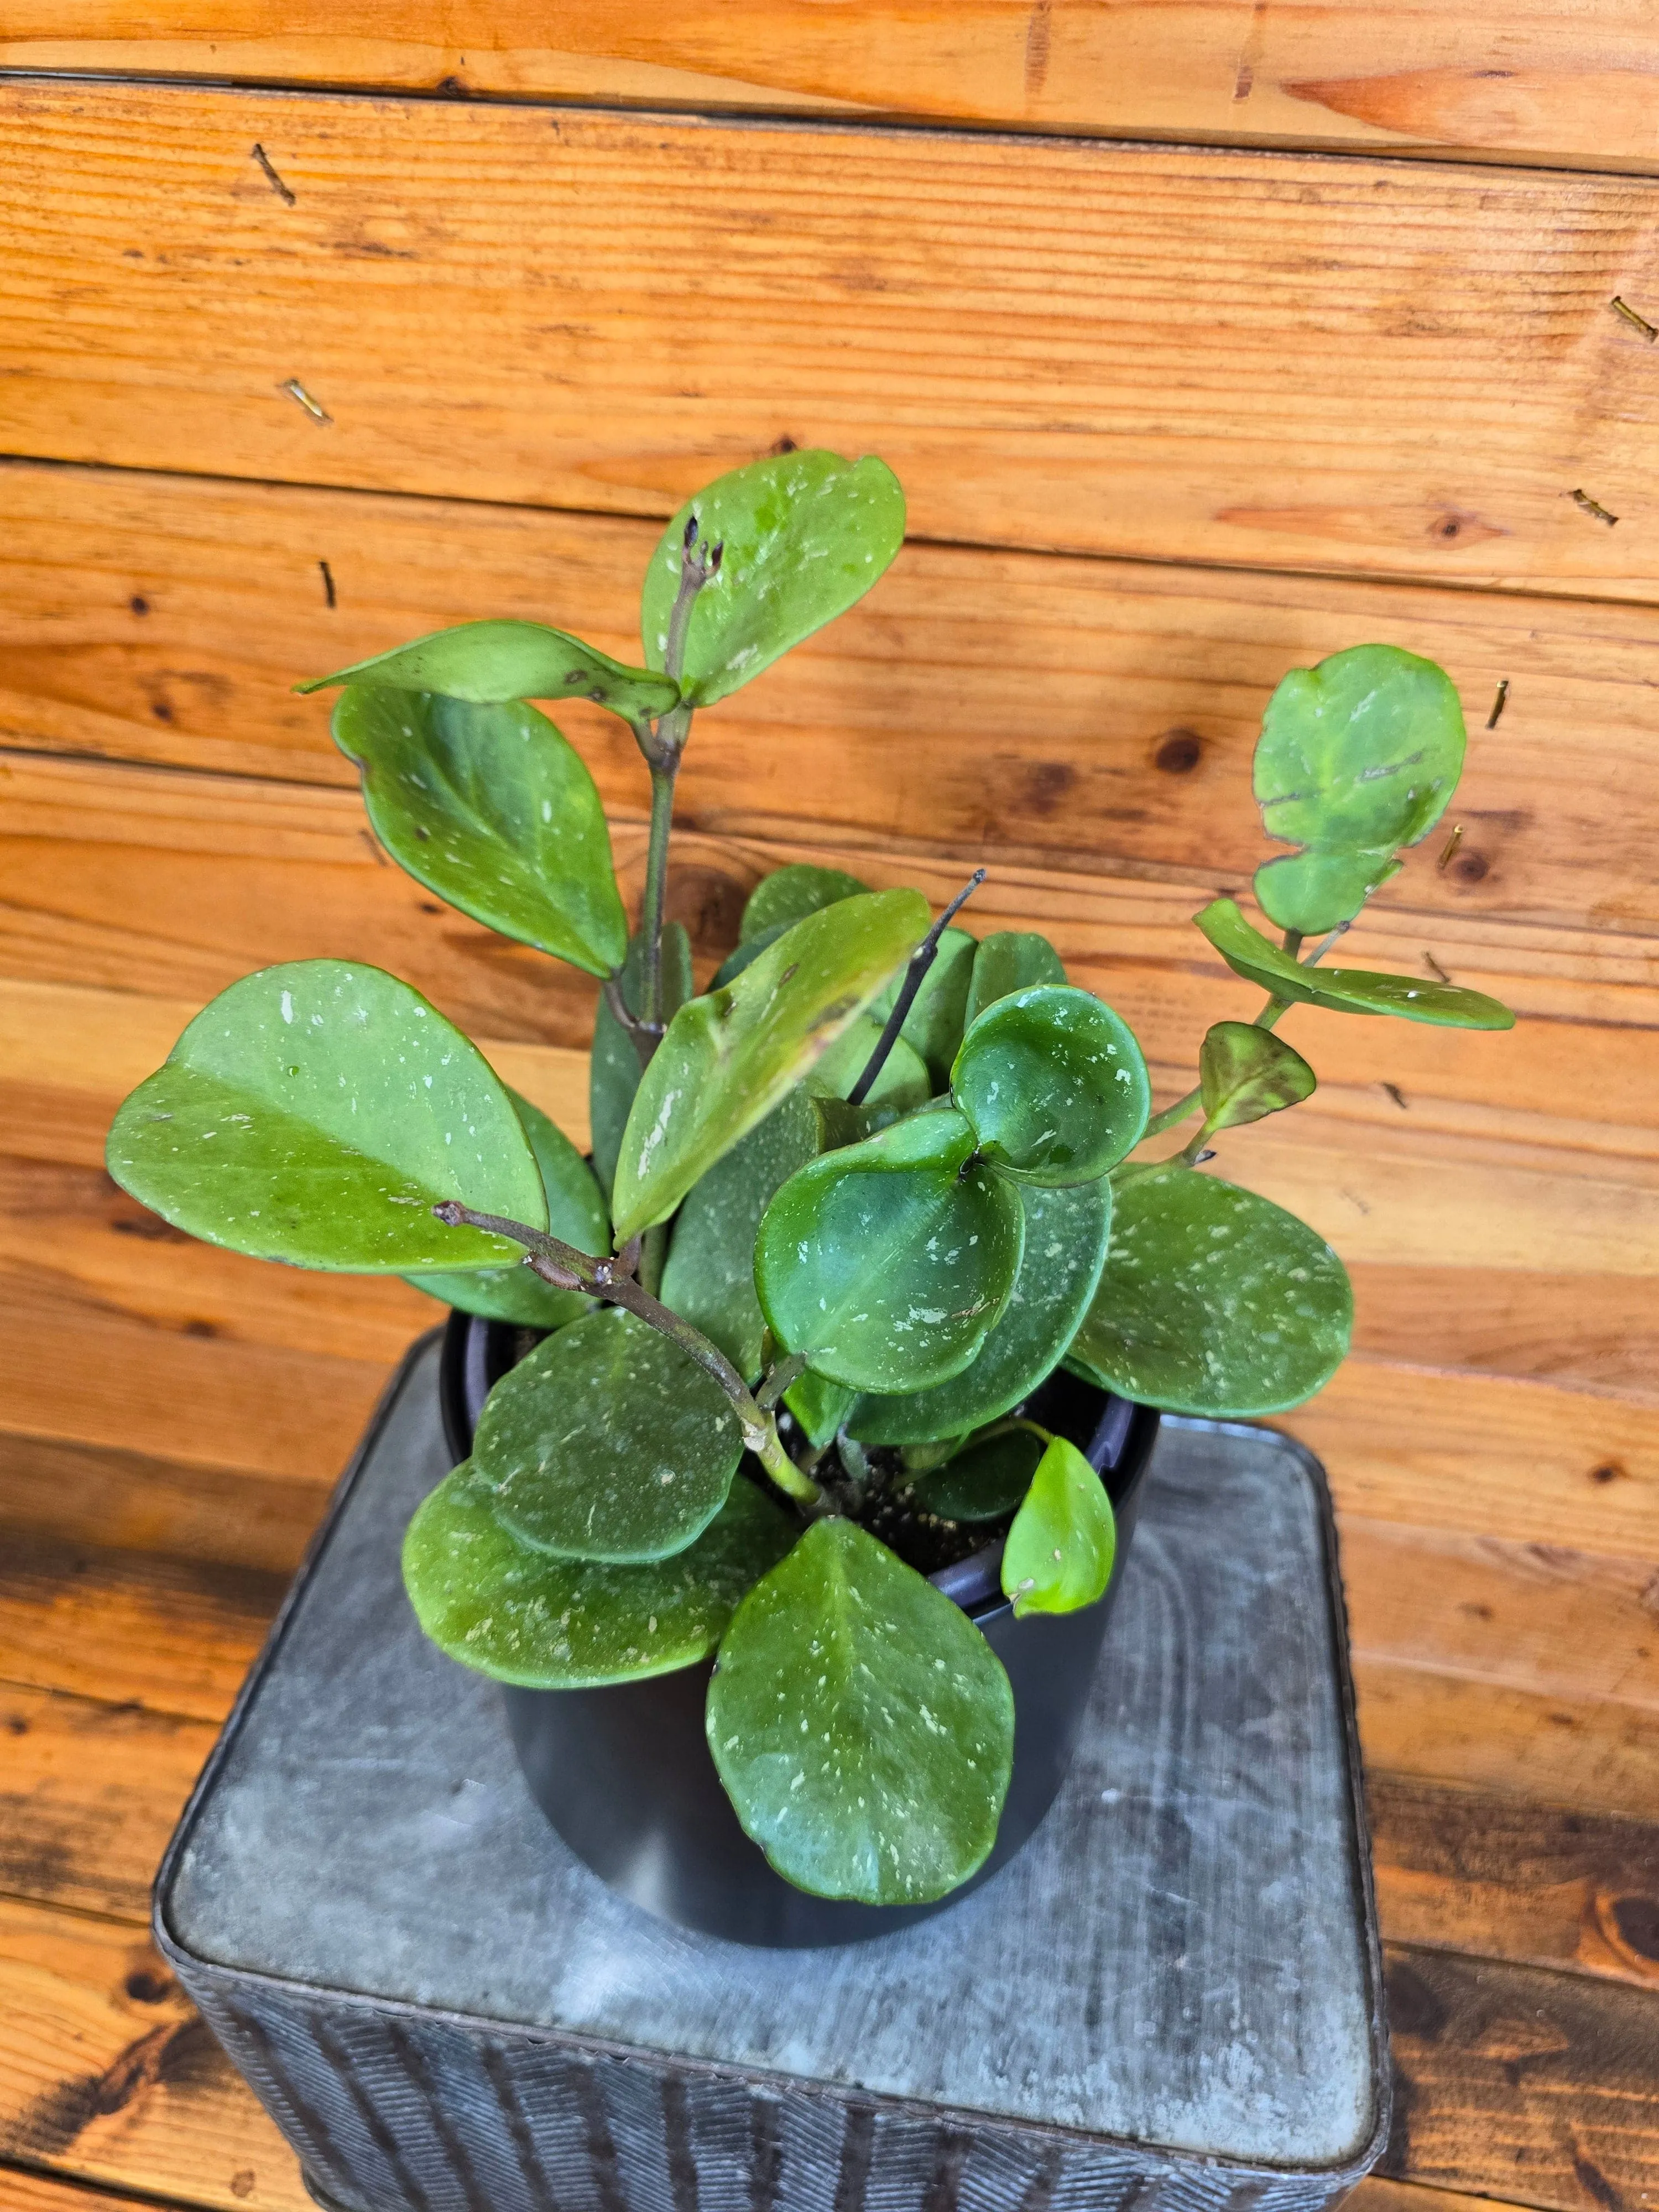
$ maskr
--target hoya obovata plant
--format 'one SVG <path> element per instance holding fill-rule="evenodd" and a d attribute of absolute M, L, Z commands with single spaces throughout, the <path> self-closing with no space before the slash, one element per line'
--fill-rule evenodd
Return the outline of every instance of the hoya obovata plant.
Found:
<path fill-rule="evenodd" d="M 1002 1585 L 1017 1613 L 1065 1613 L 1100 1599 L 1114 1564 L 1114 1524 L 1104 1487 L 1074 1445 L 1020 1412 L 1057 1365 L 1146 1405 L 1198 1415 L 1257 1416 L 1300 1403 L 1340 1364 L 1351 1334 L 1349 1281 L 1326 1242 L 1280 1207 L 1202 1170 L 1218 1134 L 1304 1100 L 1316 1075 L 1275 1028 L 1298 1004 L 1482 1030 L 1510 1027 L 1511 1013 L 1479 993 L 1323 963 L 1331 945 L 1448 805 L 1466 747 L 1457 693 L 1439 667 L 1389 646 L 1362 646 L 1285 676 L 1267 708 L 1254 776 L 1268 834 L 1298 848 L 1261 866 L 1254 890 L 1276 943 L 1224 896 L 1194 917 L 1207 941 L 1266 997 L 1255 1022 L 1218 1021 L 1203 1040 L 1195 1087 L 1157 1115 L 1135 1036 L 1035 933 L 973 936 L 912 889 L 873 890 L 836 870 L 795 865 L 762 880 L 712 988 L 695 993 L 684 930 L 664 920 L 673 784 L 696 711 L 714 704 L 865 595 L 901 547 L 904 500 L 884 464 L 802 451 L 722 477 L 672 520 L 643 585 L 644 667 L 627 667 L 567 633 L 520 620 L 466 623 L 341 672 L 333 724 L 382 845 L 416 880 L 471 917 L 595 975 L 603 986 L 592 1061 L 592 1164 L 414 988 L 375 968 L 319 959 L 263 969 L 216 998 L 118 1112 L 108 1144 L 111 1173 L 167 1220 L 214 1243 L 312 1268 L 399 1273 L 459 1308 L 546 1333 L 489 1395 L 471 1453 L 413 1516 L 404 1574 L 422 1628 L 453 1657 L 507 1683 L 553 1689 L 613 1683 L 718 1659 L 707 1700 L 708 1748 L 744 1826 L 787 1880 L 820 1895 L 890 1905 L 933 1900 L 967 1880 L 991 1850 L 1010 1774 L 1014 1712 L 1005 1671 L 971 1620 L 877 1533 L 908 1521 L 975 1547 L 1006 1528 Z M 630 940 L 595 783 L 535 699 L 591 698 L 630 723 L 651 773 L 651 830 L 641 927 Z M 1137 1147 L 1197 1115 L 1196 1133 L 1171 1158 L 1146 1158 Z"/>

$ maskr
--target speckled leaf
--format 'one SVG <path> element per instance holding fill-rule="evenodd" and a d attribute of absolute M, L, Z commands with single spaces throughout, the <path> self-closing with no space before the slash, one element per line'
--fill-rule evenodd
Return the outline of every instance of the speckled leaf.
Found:
<path fill-rule="evenodd" d="M 769 1112 L 862 1011 L 927 932 L 927 903 L 919 892 L 897 890 L 848 898 L 806 918 L 781 937 L 730 985 L 692 1000 L 676 1014 L 635 1096 L 619 1151 L 612 1200 L 613 1228 L 619 1241 L 669 1216 L 708 1169 Z"/>
<path fill-rule="evenodd" d="M 1036 933 L 995 932 L 982 939 L 976 949 L 963 1019 L 965 1028 L 992 1004 L 1018 991 L 1041 985 L 1065 985 L 1066 978 L 1063 963 L 1048 939 Z"/>
<path fill-rule="evenodd" d="M 540 1175 L 509 1094 L 476 1048 L 410 986 L 374 967 L 321 959 L 270 968 L 233 984 L 187 1026 L 164 1066 L 125 1101 L 110 1131 L 106 1160 L 113 1180 L 167 1221 L 209 1243 L 322 1270 L 380 1273 L 507 1262 L 518 1253 L 506 1240 L 435 1221 L 431 1206 L 447 1200 L 543 1227 L 546 1213 Z"/>
<path fill-rule="evenodd" d="M 610 1250 L 610 1224 L 603 1197 L 592 1173 L 573 1144 L 539 1109 L 509 1088 L 509 1094 L 539 1168 L 547 1205 L 547 1227 L 550 1234 L 592 1255 Z M 465 1312 L 550 1331 L 562 1328 L 588 1310 L 592 1302 L 580 1293 L 553 1289 L 522 1261 L 511 1267 L 411 1274 L 405 1279 L 422 1291 Z"/>
<path fill-rule="evenodd" d="M 1008 1306 L 969 1367 L 937 1389 L 895 1396 L 862 1395 L 847 1419 L 850 1434 L 865 1443 L 903 1444 L 957 1436 L 985 1425 L 1021 1402 L 1061 1360 L 1092 1299 L 1106 1256 L 1112 1213 L 1111 1186 L 1103 1179 L 1071 1189 L 1048 1190 L 1029 1183 L 1018 1187 L 1025 1222 L 1022 1261 Z"/>
<path fill-rule="evenodd" d="M 820 1096 L 843 1101 L 863 1072 L 881 1037 L 882 1026 L 872 1015 L 863 1015 L 854 1021 L 820 1058 L 806 1079 L 809 1089 Z M 870 1109 L 887 1109 L 889 1119 L 911 1111 L 927 1103 L 933 1092 L 933 1083 L 925 1062 L 902 1035 L 896 1039 L 863 1105 Z"/>
<path fill-rule="evenodd" d="M 1347 1276 L 1334 1251 L 1306 1224 L 1263 1198 L 1188 1168 L 1170 1166 L 1127 1176 L 1117 1189 L 1112 1245 L 1097 1296 L 1073 1346 L 1070 1361 L 1109 1390 L 1170 1412 L 1246 1418 L 1289 1409 L 1320 1389 L 1346 1355 L 1353 1306 Z"/>
<path fill-rule="evenodd" d="M 628 1564 L 669 1557 L 693 1541 L 726 1501 L 744 1446 L 738 1416 L 719 1386 L 672 1340 L 620 1308 L 596 1311 L 544 1340 L 495 1384 L 477 1423 L 472 1464 L 493 1489 L 499 1516 L 512 1534 L 536 1548 L 580 1559 Z"/>
<path fill-rule="evenodd" d="M 855 1400 L 854 1393 L 808 1370 L 785 1392 L 785 1405 L 800 1426 L 811 1446 L 822 1446 L 836 1435 Z"/>
<path fill-rule="evenodd" d="M 407 1532 L 403 1555 L 404 1581 L 422 1630 L 447 1656 L 499 1681 L 544 1689 L 580 1688 L 659 1674 L 695 1663 L 713 1651 L 742 1595 L 787 1553 L 797 1536 L 796 1524 L 747 1480 L 736 1482 L 725 1505 L 696 1542 L 669 1559 L 642 1565 L 604 1565 L 556 1557 L 524 1544 L 502 1524 L 489 1486 L 469 1461 L 458 1468 L 419 1507 Z"/>
<path fill-rule="evenodd" d="M 722 477 L 694 496 L 670 521 L 652 558 L 642 592 L 641 623 L 646 659 L 652 669 L 662 668 L 688 521 L 696 516 L 704 541 L 724 547 L 719 572 L 701 591 L 691 611 L 684 658 L 683 695 L 696 706 L 709 705 L 750 681 L 779 656 L 854 605 L 878 580 L 902 544 L 905 515 L 903 494 L 892 471 L 873 456 L 850 462 L 826 450 L 809 450 L 769 458 Z"/>
<path fill-rule="evenodd" d="M 917 1904 L 945 1895 L 973 1875 L 992 1849 L 1012 1772 L 1013 1697 L 1000 1662 L 961 1610 L 854 1523 L 820 1520 L 741 1602 L 724 1637 L 708 1698 L 708 1737 L 714 1762 L 744 1828 L 783 1877 L 811 1893 L 882 1905 Z"/>
<path fill-rule="evenodd" d="M 1045 1448 L 1045 1437 L 1033 1427 L 1019 1424 L 978 1438 L 972 1438 L 942 1466 L 915 1480 L 911 1486 L 917 1502 L 926 1510 L 943 1517 L 970 1524 L 1004 1518 L 1015 1511 L 1026 1492 Z"/>
<path fill-rule="evenodd" d="M 1280 927 L 1317 935 L 1355 916 L 1370 892 L 1398 871 L 1397 849 L 1417 843 L 1442 816 L 1461 776 L 1467 739 L 1456 689 L 1437 665 L 1388 645 L 1364 645 L 1338 653 L 1310 669 L 1293 669 L 1281 681 L 1268 704 L 1255 756 L 1254 787 L 1268 836 L 1305 849 L 1262 865 L 1254 882 L 1262 910 Z"/>
<path fill-rule="evenodd" d="M 1506 1030 L 1514 1026 L 1515 1014 L 1495 1000 L 1474 991 L 1405 976 L 1327 966 L 1304 967 L 1250 926 L 1234 901 L 1219 897 L 1193 919 L 1233 971 L 1281 1000 L 1367 1015 L 1390 1014 L 1424 1023 L 1481 1030 Z"/>
<path fill-rule="evenodd" d="M 591 1135 L 595 1170 L 605 1193 L 611 1189 L 623 1134 L 640 1080 L 641 1063 L 635 1046 L 602 997 L 597 1007 L 589 1072 Z M 661 972 L 665 1017 L 669 1019 L 695 994 L 690 939 L 682 923 L 669 921 L 662 932 Z M 631 1012 L 639 1014 L 641 939 L 634 936 L 619 980 L 624 1000 Z"/>
<path fill-rule="evenodd" d="M 934 1088 L 942 1090 L 948 1083 L 951 1064 L 963 1039 L 966 1007 L 977 947 L 976 941 L 968 932 L 950 927 L 940 936 L 937 954 L 922 981 L 900 1032 L 900 1041 L 908 1043 L 925 1062 Z M 896 976 L 871 1010 L 878 1026 L 886 1021 L 905 979 L 902 973 Z"/>
<path fill-rule="evenodd" d="M 950 1078 L 956 1103 L 973 1125 L 983 1158 L 1003 1172 L 1022 1181 L 1059 1187 L 1084 1183 L 1108 1172 L 1139 1139 L 1150 1112 L 1150 1087 L 1143 1055 L 1127 1024 L 1092 994 L 1068 986 L 1038 986 L 1002 998 L 980 1015 L 963 1040 Z"/>
<path fill-rule="evenodd" d="M 609 836 L 598 790 L 578 755 L 547 717 L 525 704 L 475 705 L 433 695 L 353 685 L 336 702 L 332 726 L 337 744 L 361 769 L 365 805 L 380 842 L 409 873 L 456 908 L 501 933 L 603 977 L 617 969 L 627 950 L 627 924 L 613 870 Z"/>
<path fill-rule="evenodd" d="M 887 1391 L 927 1389 L 962 1371 L 1006 1309 L 1020 1263 L 1024 1221 L 1017 1191 L 971 1162 L 974 1133 L 962 1115 L 949 1110 L 915 1115 L 860 1144 L 825 1154 L 802 1169 L 777 1193 L 762 1223 L 756 1251 L 756 1285 L 767 1322 L 785 1350 L 806 1352 L 816 1372 L 850 1388 Z"/>
<path fill-rule="evenodd" d="M 751 1382 L 760 1374 L 764 1324 L 754 1285 L 754 1251 L 760 1220 L 777 1188 L 822 1148 L 823 1131 L 817 1109 L 799 1088 L 717 1163 L 690 1192 L 677 1218 L 661 1285 L 662 1301 L 713 1340 Z"/>
<path fill-rule="evenodd" d="M 772 930 L 785 927 L 842 899 L 869 891 L 872 886 L 844 872 L 804 863 L 785 866 L 763 878 L 750 895 L 743 913 L 738 939 L 744 944 Z"/>
<path fill-rule="evenodd" d="M 1207 1133 L 1251 1123 L 1308 1098 L 1316 1088 L 1316 1075 L 1301 1054 L 1271 1031 L 1250 1024 L 1228 1021 L 1214 1024 L 1204 1038 L 1200 1054 L 1202 1102 Z"/>
<path fill-rule="evenodd" d="M 1009 1529 L 1001 1565 L 1001 1584 L 1018 1619 L 1030 1613 L 1064 1614 L 1093 1604 L 1103 1595 L 1110 1577 L 1115 1551 L 1115 1525 L 1106 1488 L 1083 1454 L 1066 1439 L 1054 1436 L 1042 1455 L 1029 1491 Z"/>
<path fill-rule="evenodd" d="M 580 696 L 634 721 L 657 719 L 678 703 L 678 685 L 669 677 L 622 664 L 569 634 L 526 620 L 494 619 L 460 624 L 295 687 L 301 695 L 348 682 L 439 696 L 477 704 Z"/>

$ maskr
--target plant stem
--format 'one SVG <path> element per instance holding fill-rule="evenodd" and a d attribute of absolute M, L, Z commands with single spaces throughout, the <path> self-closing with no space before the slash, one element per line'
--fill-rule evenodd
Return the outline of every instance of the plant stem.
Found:
<path fill-rule="evenodd" d="M 807 1354 L 799 1352 L 790 1354 L 773 1366 L 756 1395 L 757 1402 L 763 1411 L 774 1408 L 787 1390 L 805 1370 L 808 1364 Z"/>
<path fill-rule="evenodd" d="M 939 916 L 908 963 L 903 982 L 871 1057 L 848 1097 L 848 1104 L 857 1105 L 864 1102 L 890 1054 L 921 988 L 937 956 L 940 938 L 954 916 L 986 878 L 987 870 L 981 867 Z"/>
<path fill-rule="evenodd" d="M 606 1004 L 614 1018 L 633 1044 L 642 1070 L 647 1065 L 661 1033 L 662 1024 L 647 1025 L 628 1007 L 623 991 L 619 973 L 603 979 L 602 990 Z"/>
<path fill-rule="evenodd" d="M 506 1238 L 526 1248 L 532 1271 L 556 1289 L 577 1290 L 626 1310 L 674 1341 L 722 1389 L 738 1415 L 745 1446 L 756 1455 L 778 1486 L 803 1506 L 815 1508 L 823 1502 L 819 1486 L 797 1468 L 782 1448 L 773 1415 L 757 1403 L 732 1363 L 708 1338 L 664 1305 L 621 1267 L 619 1261 L 587 1255 L 558 1239 L 511 1219 L 468 1209 L 452 1200 L 434 1206 L 434 1216 L 449 1225 L 468 1225 Z"/>
<path fill-rule="evenodd" d="M 662 940 L 667 881 L 667 860 L 679 750 L 678 745 L 651 765 L 652 803 L 645 887 L 641 915 L 641 1025 L 649 1039 L 649 1049 L 642 1057 L 647 1062 L 660 1039 L 664 1025 L 662 981 Z M 659 727 L 659 733 L 674 717 L 667 716 Z"/>
<path fill-rule="evenodd" d="M 1190 1091 L 1150 1119 L 1139 1142 L 1144 1142 L 1170 1129 L 1186 1118 L 1201 1102 L 1201 1086 L 1194 1086 Z"/>
<path fill-rule="evenodd" d="M 654 1297 L 659 1292 L 668 1247 L 668 1223 L 658 1223 L 643 1233 L 637 1273 L 637 1277 L 643 1288 Z"/>

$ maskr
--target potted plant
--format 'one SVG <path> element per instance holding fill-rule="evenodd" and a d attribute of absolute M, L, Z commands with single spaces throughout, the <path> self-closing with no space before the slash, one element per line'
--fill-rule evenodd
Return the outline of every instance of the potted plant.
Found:
<path fill-rule="evenodd" d="M 1157 1114 L 1135 1037 L 1035 933 L 970 934 L 949 908 L 818 866 L 783 867 L 754 890 L 735 952 L 697 993 L 684 931 L 664 920 L 674 781 L 695 718 L 865 594 L 900 549 L 903 496 L 883 463 L 809 451 L 757 463 L 708 486 L 667 526 L 644 580 L 644 667 L 627 667 L 566 633 L 519 620 L 466 623 L 340 672 L 333 724 L 382 845 L 422 884 L 467 914 L 597 978 L 590 1162 L 414 989 L 377 969 L 321 959 L 263 969 L 220 994 L 119 1110 L 108 1142 L 111 1173 L 167 1220 L 213 1243 L 307 1267 L 402 1273 L 455 1308 L 447 1388 L 461 1460 L 408 1528 L 404 1580 L 422 1627 L 448 1654 L 507 1685 L 524 1771 L 556 1822 L 602 1872 L 677 1917 L 765 1941 L 830 1941 L 955 1896 L 1024 1840 L 1057 1788 L 1081 1710 L 1158 1412 L 1245 1418 L 1292 1407 L 1326 1382 L 1348 1346 L 1352 1294 L 1324 1240 L 1280 1207 L 1202 1170 L 1220 1134 L 1306 1099 L 1316 1075 L 1276 1026 L 1297 1005 L 1494 1030 L 1514 1018 L 1479 993 L 1327 964 L 1334 944 L 1449 804 L 1466 743 L 1456 693 L 1443 671 L 1390 646 L 1363 646 L 1285 676 L 1267 708 L 1254 775 L 1267 832 L 1295 848 L 1258 870 L 1255 896 L 1277 942 L 1223 896 L 1194 917 L 1207 941 L 1266 997 L 1255 1022 L 1218 1021 L 1203 1039 L 1195 1086 Z M 651 830 L 641 917 L 630 939 L 592 778 L 532 698 L 595 700 L 633 727 L 651 775 Z M 1190 1121 L 1191 1138 L 1166 1158 L 1140 1148 Z"/>

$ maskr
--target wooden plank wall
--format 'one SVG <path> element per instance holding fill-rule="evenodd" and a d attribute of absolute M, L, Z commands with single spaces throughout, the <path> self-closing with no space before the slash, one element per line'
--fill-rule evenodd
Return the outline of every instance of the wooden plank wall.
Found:
<path fill-rule="evenodd" d="M 1347 1255 L 1359 1296 L 1356 1358 L 1289 1426 L 1323 1455 L 1339 1501 L 1389 1967 L 1400 2119 L 1362 2212 L 1462 2212 L 1492 2197 L 1560 2212 L 1632 2212 L 1659 2191 L 1659 1307 L 1655 1091 L 1659 917 L 1659 350 L 1612 301 L 1659 325 L 1659 39 L 1638 0 L 1499 8 L 1496 0 L 748 0 L 678 13 L 617 1 L 474 0 L 9 0 L 0 25 L 0 2207 L 302 2205 L 294 2163 L 148 1948 L 144 1898 L 162 1842 L 342 1463 L 395 1358 L 434 1310 L 402 1286 L 286 1273 L 188 1243 L 142 1213 L 101 1173 L 107 1116 L 205 997 L 257 963 L 344 951 L 409 975 L 579 1136 L 592 989 L 448 912 L 382 860 L 302 676 L 471 615 L 550 616 L 628 654 L 637 580 L 662 516 L 709 473 L 788 441 L 882 451 L 907 482 L 913 542 L 863 608 L 700 725 L 688 763 L 673 903 L 712 963 L 762 869 L 805 854 L 943 895 L 983 858 L 979 925 L 1034 923 L 1137 1025 L 1168 1097 L 1210 1018 L 1249 1007 L 1186 919 L 1256 863 L 1248 759 L 1262 703 L 1284 668 L 1370 637 L 1434 654 L 1459 683 L 1474 733 L 1455 857 L 1419 851 L 1364 926 L 1367 957 L 1499 992 L 1524 1018 L 1501 1039 L 1296 1014 L 1322 1087 L 1308 1108 L 1228 1144 L 1225 1170 L 1308 1214 Z M 573 705 L 636 893 L 645 798 L 630 743 Z"/>

